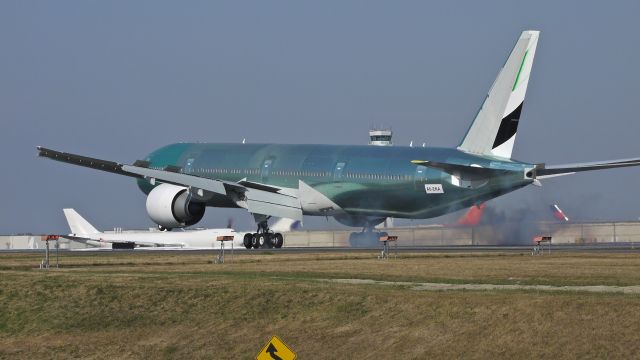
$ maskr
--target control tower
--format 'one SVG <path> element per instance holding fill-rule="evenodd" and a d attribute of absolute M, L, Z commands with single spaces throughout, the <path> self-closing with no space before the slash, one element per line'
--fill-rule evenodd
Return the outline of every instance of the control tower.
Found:
<path fill-rule="evenodd" d="M 392 146 L 392 129 L 374 129 L 376 128 L 369 130 L 369 135 L 370 139 L 369 141 L 369 145 L 382 146 Z"/>

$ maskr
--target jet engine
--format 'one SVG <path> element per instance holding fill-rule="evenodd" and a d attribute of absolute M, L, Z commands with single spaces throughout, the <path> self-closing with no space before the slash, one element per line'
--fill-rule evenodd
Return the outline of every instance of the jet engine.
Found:
<path fill-rule="evenodd" d="M 167 229 L 190 226 L 200 221 L 204 215 L 206 204 L 202 202 L 193 201 L 191 195 L 188 190 L 184 187 L 168 184 L 161 184 L 153 189 L 149 194 L 146 201 L 146 209 L 151 219 L 160 226 Z"/>

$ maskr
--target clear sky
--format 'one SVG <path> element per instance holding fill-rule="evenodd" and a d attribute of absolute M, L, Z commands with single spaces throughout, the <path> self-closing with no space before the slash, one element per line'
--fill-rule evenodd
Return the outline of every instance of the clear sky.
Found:
<path fill-rule="evenodd" d="M 638 21 L 640 2 L 594 1 L 439 1 L 37 1 L 0 1 L 0 221 L 0 233 L 68 231 L 61 208 L 74 207 L 99 228 L 151 226 L 144 207 L 145 198 L 132 179 L 36 158 L 36 145 L 123 162 L 133 162 L 161 145 L 181 141 L 303 143 L 364 144 L 370 124 L 392 125 L 396 145 L 426 142 L 433 146 L 457 146 L 522 29 L 542 31 L 513 156 L 524 161 L 557 164 L 640 156 L 638 101 L 640 96 Z M 557 202 L 573 220 L 639 219 L 640 215 L 640 167 L 581 174 L 545 181 L 543 188 L 527 188 L 489 203 L 505 212 Z M 248 226 L 250 217 L 239 210 L 208 210 L 202 226 L 221 226 L 232 216 L 240 228 Z"/>

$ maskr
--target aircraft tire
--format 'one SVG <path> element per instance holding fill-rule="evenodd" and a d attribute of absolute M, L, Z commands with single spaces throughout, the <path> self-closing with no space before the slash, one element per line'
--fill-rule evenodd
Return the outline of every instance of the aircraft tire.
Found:
<path fill-rule="evenodd" d="M 265 248 L 266 246 L 267 239 L 265 234 L 258 234 L 257 236 L 257 240 L 255 246 L 256 250 L 258 248 Z"/>
<path fill-rule="evenodd" d="M 274 242 L 274 247 L 279 249 L 280 248 L 283 246 L 284 240 L 284 239 L 281 233 L 275 233 L 274 235 L 274 239 L 273 244 Z"/>
<path fill-rule="evenodd" d="M 257 233 L 253 233 L 251 239 L 251 244 L 254 249 L 260 248 L 259 247 L 258 242 L 258 238 L 259 234 Z"/>
<path fill-rule="evenodd" d="M 245 233 L 243 240 L 243 244 L 246 249 L 251 249 L 252 247 L 252 239 L 253 235 L 251 233 L 247 233 L 246 235 Z"/>
<path fill-rule="evenodd" d="M 270 234 L 268 233 L 263 236 L 265 236 L 264 241 L 264 247 L 271 249 L 273 247 L 273 243 L 274 239 L 275 239 L 274 234 Z"/>

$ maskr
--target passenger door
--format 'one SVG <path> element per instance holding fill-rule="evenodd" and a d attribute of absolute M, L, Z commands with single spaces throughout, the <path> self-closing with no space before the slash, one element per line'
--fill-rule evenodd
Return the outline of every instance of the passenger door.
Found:
<path fill-rule="evenodd" d="M 336 182 L 338 182 L 342 180 L 343 175 L 346 164 L 345 162 L 338 162 L 335 166 L 333 176 L 333 180 Z"/>
<path fill-rule="evenodd" d="M 424 192 L 425 190 L 426 178 L 426 167 L 421 165 L 417 165 L 414 177 L 414 187 L 416 191 Z"/>
<path fill-rule="evenodd" d="M 271 169 L 273 163 L 273 159 L 265 159 L 261 168 L 261 181 L 264 183 L 268 182 L 268 180 Z"/>

